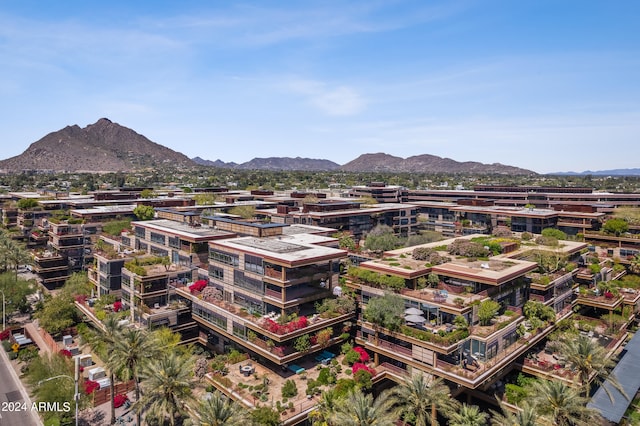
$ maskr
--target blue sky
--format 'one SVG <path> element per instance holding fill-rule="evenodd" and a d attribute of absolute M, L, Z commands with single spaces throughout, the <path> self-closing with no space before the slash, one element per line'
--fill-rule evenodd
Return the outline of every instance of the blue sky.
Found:
<path fill-rule="evenodd" d="M 539 0 L 433 1 L 372 0 L 368 1 L 71 1 L 0 0 L 0 159 L 20 154 L 31 144 L 48 133 L 75 123 L 83 127 L 104 116 L 190 157 L 244 162 L 256 157 L 280 156 L 324 158 L 343 164 L 364 153 L 383 152 L 402 157 L 428 153 L 461 161 L 499 162 L 541 172 L 595 170 L 640 167 L 640 1 Z"/>

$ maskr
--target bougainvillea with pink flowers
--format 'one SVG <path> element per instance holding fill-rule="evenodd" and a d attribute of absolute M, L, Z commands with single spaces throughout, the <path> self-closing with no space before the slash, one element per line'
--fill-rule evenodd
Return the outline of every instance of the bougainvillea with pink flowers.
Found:
<path fill-rule="evenodd" d="M 11 331 L 8 329 L 6 329 L 1 332 L 0 333 L 0 341 L 3 341 L 9 339 L 10 335 L 11 335 Z"/>
<path fill-rule="evenodd" d="M 366 350 L 364 348 L 357 346 L 352 349 L 360 354 L 360 361 L 363 363 L 365 363 L 369 361 L 370 359 L 370 357 Z"/>
<path fill-rule="evenodd" d="M 92 393 L 97 389 L 99 388 L 99 384 L 95 381 L 90 380 L 86 379 L 84 383 L 84 389 L 86 394 L 88 395 Z"/>
<path fill-rule="evenodd" d="M 375 372 L 376 373 L 374 369 L 369 367 L 362 363 L 355 363 L 352 368 L 352 372 L 354 376 L 359 370 L 364 370 L 371 374 L 373 376 L 375 376 Z"/>
<path fill-rule="evenodd" d="M 117 408 L 118 408 L 124 405 L 128 400 L 129 399 L 127 395 L 121 394 L 116 394 L 114 398 L 114 407 Z"/>
<path fill-rule="evenodd" d="M 285 324 L 280 324 L 268 318 L 264 320 L 263 325 L 265 329 L 272 333 L 280 335 L 288 333 L 304 328 L 308 326 L 308 320 L 306 316 L 301 316 Z"/>
<path fill-rule="evenodd" d="M 205 280 L 200 280 L 196 281 L 188 287 L 190 292 L 193 294 L 199 292 L 201 292 L 207 285 L 207 281 Z"/>
<path fill-rule="evenodd" d="M 116 301 L 115 303 L 114 301 L 113 308 L 114 312 L 118 312 L 122 310 L 123 306 L 122 302 L 120 301 Z"/>

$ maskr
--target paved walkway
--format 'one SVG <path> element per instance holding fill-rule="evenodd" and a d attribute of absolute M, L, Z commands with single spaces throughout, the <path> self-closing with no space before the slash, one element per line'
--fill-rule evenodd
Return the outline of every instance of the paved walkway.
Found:
<path fill-rule="evenodd" d="M 28 322 L 24 324 L 25 331 L 26 330 L 31 338 L 41 351 L 41 354 L 46 352 L 49 356 L 51 353 L 51 349 L 50 347 L 41 336 L 39 330 L 39 326 L 37 326 L 32 322 Z"/>

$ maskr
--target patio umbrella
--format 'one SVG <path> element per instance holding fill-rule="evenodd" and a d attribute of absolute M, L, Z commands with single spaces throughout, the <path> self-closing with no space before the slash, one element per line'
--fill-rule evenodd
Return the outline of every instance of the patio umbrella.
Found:
<path fill-rule="evenodd" d="M 404 311 L 405 315 L 422 315 L 425 313 L 421 310 L 416 308 L 409 308 Z"/>
<path fill-rule="evenodd" d="M 426 322 L 426 320 L 423 316 L 417 315 L 407 315 L 406 317 L 405 315 L 405 320 L 408 322 L 419 324 Z"/>

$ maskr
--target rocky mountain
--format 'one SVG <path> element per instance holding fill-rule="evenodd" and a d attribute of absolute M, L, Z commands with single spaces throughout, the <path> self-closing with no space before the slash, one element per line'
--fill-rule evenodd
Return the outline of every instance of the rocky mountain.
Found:
<path fill-rule="evenodd" d="M 292 171 L 327 171 L 338 170 L 340 165 L 329 160 L 321 159 L 315 159 L 296 157 L 297 158 L 284 157 L 255 158 L 247 162 L 239 164 L 232 162 L 226 163 L 220 160 L 212 161 L 203 159 L 199 157 L 191 159 L 199 165 L 214 167 L 248 170 Z"/>
<path fill-rule="evenodd" d="M 106 118 L 102 118 L 95 123 L 82 128 L 77 125 L 69 126 L 47 135 L 30 145 L 23 153 L 0 162 L 0 170 L 13 171 L 29 170 L 78 172 L 82 171 L 103 172 L 127 171 L 166 166 L 193 167 L 197 165 L 186 156 L 154 142 L 128 128 L 113 122 Z"/>
<path fill-rule="evenodd" d="M 461 173 L 526 175 L 537 174 L 533 171 L 507 165 L 503 165 L 499 163 L 487 164 L 476 162 L 460 162 L 447 158 L 427 154 L 409 157 L 405 159 L 387 154 L 383 153 L 376 153 L 372 154 L 364 154 L 342 166 L 340 170 L 355 172 L 369 172 L 374 171 L 378 172 L 437 173 Z"/>
<path fill-rule="evenodd" d="M 329 160 L 321 159 L 315 159 L 296 157 L 297 158 L 283 157 L 270 157 L 268 158 L 255 158 L 249 161 L 236 166 L 236 168 L 241 169 L 272 170 L 292 170 L 305 171 L 328 171 L 340 169 L 340 165 Z"/>
<path fill-rule="evenodd" d="M 153 142 L 129 128 L 120 125 L 102 117 L 95 123 L 82 128 L 77 125 L 69 126 L 47 135 L 32 144 L 20 155 L 0 161 L 0 171 L 14 172 L 26 170 L 80 172 L 103 172 L 132 171 L 144 169 L 167 167 L 178 167 L 187 168 L 203 166 L 249 170 L 314 171 L 382 172 L 413 173 L 462 173 L 527 175 L 536 173 L 529 170 L 500 164 L 485 164 L 477 162 L 462 162 L 427 154 L 403 158 L 383 153 L 364 154 L 342 166 L 329 160 L 294 157 L 281 157 L 255 158 L 250 161 L 240 164 L 220 160 L 212 161 L 198 157 L 191 159 L 180 153 Z"/>
<path fill-rule="evenodd" d="M 383 153 L 364 154 L 342 166 L 331 161 L 318 159 L 281 157 L 257 158 L 241 164 L 227 163 L 218 160 L 214 162 L 197 157 L 192 160 L 201 165 L 226 168 L 261 170 L 288 170 L 311 171 L 328 171 L 339 170 L 351 172 L 392 172 L 400 173 L 404 172 L 411 173 L 423 172 L 440 173 L 464 173 L 522 175 L 536 174 L 535 172 L 528 170 L 496 163 L 492 164 L 485 164 L 477 162 L 460 162 L 450 159 L 427 154 L 403 158 Z"/>
<path fill-rule="evenodd" d="M 192 157 L 192 161 L 199 165 L 204 166 L 210 167 L 227 168 L 235 168 L 237 165 L 237 163 L 233 162 L 226 163 L 218 159 L 214 161 L 202 159 L 201 157 L 197 156 L 193 158 Z"/>

